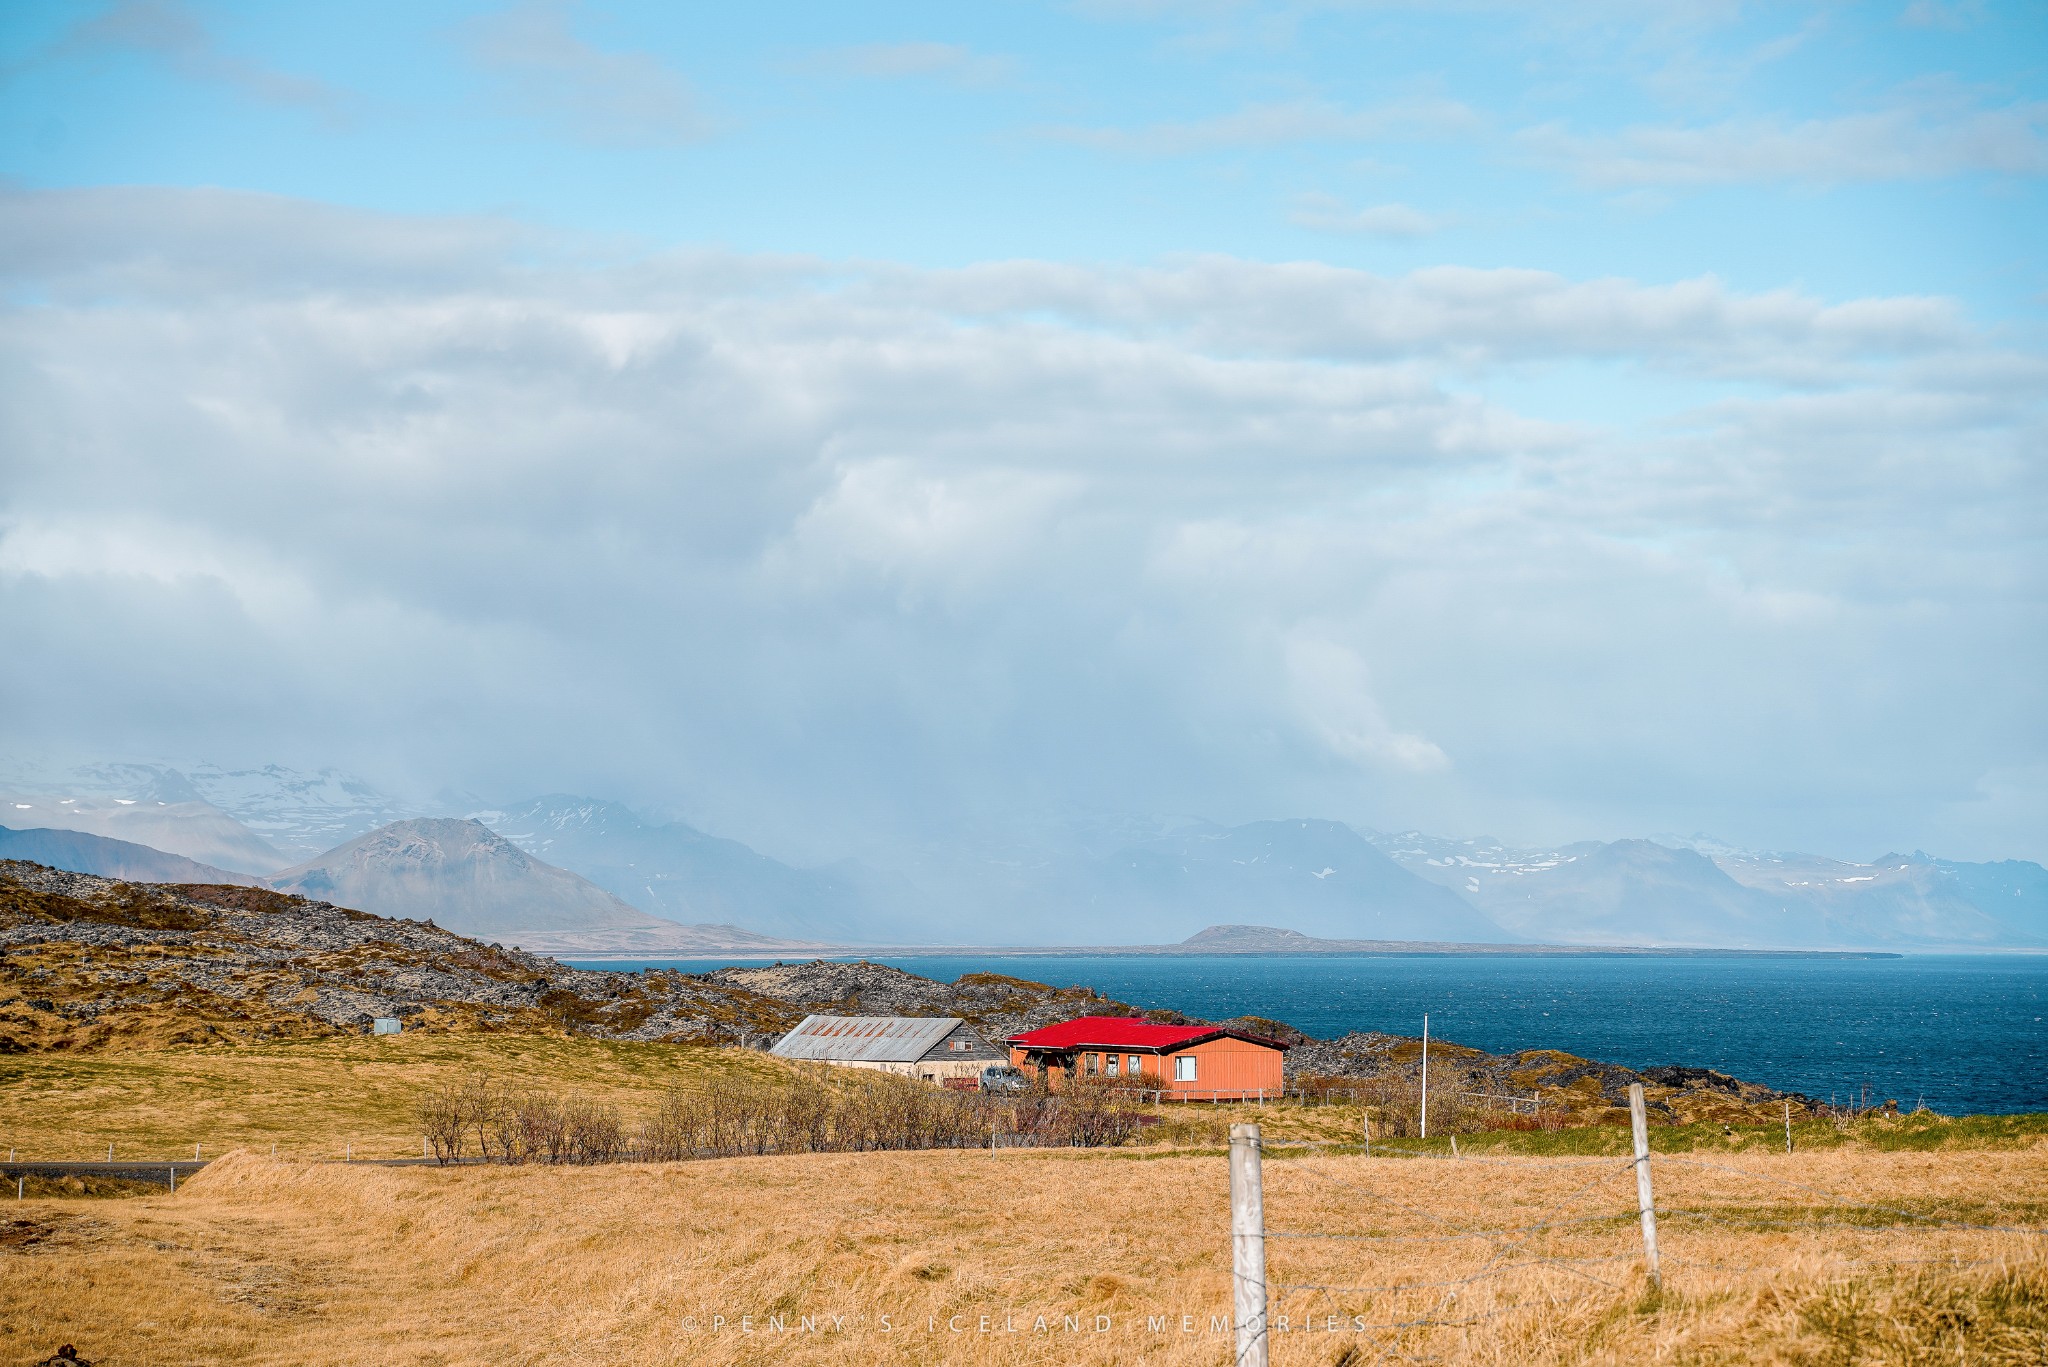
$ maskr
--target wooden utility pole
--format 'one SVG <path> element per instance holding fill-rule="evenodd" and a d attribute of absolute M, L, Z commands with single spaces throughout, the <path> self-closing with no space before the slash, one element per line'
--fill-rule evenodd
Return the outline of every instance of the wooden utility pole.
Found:
<path fill-rule="evenodd" d="M 1630 1084 L 1629 1095 L 1640 1220 L 1648 1275 L 1653 1285 L 1661 1287 L 1661 1276 L 1658 1253 L 1643 1084 Z"/>
<path fill-rule="evenodd" d="M 1268 1367 L 1267 1296 L 1265 1262 L 1260 1127 L 1256 1124 L 1233 1124 L 1230 1131 L 1229 1164 L 1233 1264 L 1236 1367 Z"/>
<path fill-rule="evenodd" d="M 1428 1071 L 1429 1019 L 1426 1012 L 1423 1019 L 1421 1070 L 1421 1097 L 1420 1138 L 1427 1139 Z"/>
<path fill-rule="evenodd" d="M 1789 1156 L 1793 1151 L 1793 1145 L 1791 1124 L 1789 1112 L 1789 1098 L 1784 1101 L 1784 1125 L 1786 1152 Z"/>

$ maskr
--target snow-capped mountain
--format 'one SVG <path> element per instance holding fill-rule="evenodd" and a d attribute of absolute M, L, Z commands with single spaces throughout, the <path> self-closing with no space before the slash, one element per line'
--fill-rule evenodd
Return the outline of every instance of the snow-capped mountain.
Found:
<path fill-rule="evenodd" d="M 0 793 L 20 794 L 11 801 L 29 804 L 14 812 L 16 825 L 32 824 L 22 813 L 33 807 L 39 817 L 55 815 L 49 823 L 130 840 L 211 862 L 217 853 L 229 856 L 225 867 L 267 872 L 399 819 L 431 814 L 426 807 L 397 800 L 365 782 L 332 768 L 309 773 L 275 765 L 236 770 L 204 762 L 181 768 L 159 763 L 107 762 L 54 770 L 16 763 L 0 770 Z M 175 808 L 184 826 L 206 825 L 197 803 L 219 815 L 206 853 L 185 847 L 200 837 L 146 830 L 134 815 L 109 824 L 113 808 Z M 100 815 L 72 816 L 48 809 L 66 805 Z"/>
<path fill-rule="evenodd" d="M 1511 847 L 1492 839 L 1450 840 L 1412 831 L 1372 836 L 1373 842 L 1409 871 L 1454 889 L 1503 924 L 1530 938 L 1577 943 L 1779 947 L 1912 947 L 2023 946 L 2048 944 L 2048 872 L 2027 861 L 1975 864 L 1887 854 L 1867 866 L 1807 854 L 1749 852 L 1706 836 L 1573 844 L 1553 849 Z"/>
<path fill-rule="evenodd" d="M 1581 842 L 1556 849 L 1513 847 L 1488 836 L 1460 840 L 1432 836 L 1412 830 L 1394 834 L 1367 831 L 1366 838 L 1388 857 L 1412 874 L 1455 890 L 1480 905 L 1498 888 L 1510 887 L 1524 879 L 1567 865 L 1600 849 L 1600 841 Z"/>

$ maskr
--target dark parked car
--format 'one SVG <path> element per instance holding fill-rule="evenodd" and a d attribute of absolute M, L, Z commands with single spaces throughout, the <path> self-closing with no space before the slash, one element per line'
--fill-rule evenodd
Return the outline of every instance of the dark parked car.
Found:
<path fill-rule="evenodd" d="M 1005 1065 L 991 1065 L 983 1070 L 980 1076 L 980 1090 L 985 1093 L 1011 1093 L 1027 1091 L 1031 1085 L 1029 1077 L 1016 1067 Z"/>

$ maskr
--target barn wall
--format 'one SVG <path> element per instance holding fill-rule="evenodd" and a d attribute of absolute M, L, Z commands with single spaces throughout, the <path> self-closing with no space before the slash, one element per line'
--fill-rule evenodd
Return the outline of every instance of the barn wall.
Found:
<path fill-rule="evenodd" d="M 821 1059 L 819 1060 L 802 1060 L 801 1062 L 821 1064 L 833 1067 L 889 1072 L 905 1076 L 913 1076 L 916 1065 L 910 1062 L 880 1062 L 861 1060 L 843 1060 Z"/>

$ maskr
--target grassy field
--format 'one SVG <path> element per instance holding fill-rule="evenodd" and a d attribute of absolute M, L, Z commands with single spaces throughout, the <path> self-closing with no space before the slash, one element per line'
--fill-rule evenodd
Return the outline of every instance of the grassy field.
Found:
<path fill-rule="evenodd" d="M 800 1156 L 587 1168 L 379 1168 L 229 1155 L 170 1198 L 16 1202 L 0 1227 L 0 1362 L 28 1363 L 69 1341 L 98 1364 L 644 1364 L 1224 1364 L 1230 1348 L 1210 1317 L 1228 1315 L 1227 1171 L 1219 1156 L 1073 1150 Z M 1269 1240 L 1276 1363 L 1344 1367 L 1423 1358 L 1461 1363 L 2040 1364 L 2048 1352 L 2048 1269 L 2038 1237 L 1926 1226 L 1911 1214 L 1974 1215 L 1989 1223 L 2040 1223 L 2048 1149 L 1925 1152 L 1848 1149 L 1731 1159 L 1733 1171 L 1659 1164 L 1666 1284 L 1653 1292 L 1642 1274 L 1630 1169 L 1619 1161 L 1271 1157 L 1265 1165 L 1269 1230 L 1386 1237 Z M 1852 1195 L 1876 1208 L 1840 1208 L 1785 1182 Z"/>
<path fill-rule="evenodd" d="M 488 1072 L 513 1087 L 589 1093 L 644 1115 L 667 1088 L 783 1066 L 754 1052 L 536 1036 L 472 1035 L 347 1039 L 83 1056 L 17 1055 L 0 1064 L 0 1141 L 29 1157 L 149 1156 L 235 1149 L 171 1196 L 110 1182 L 95 1194 L 44 1181 L 0 1217 L 0 1364 L 35 1362 L 69 1341 L 102 1367 L 169 1362 L 252 1364 L 760 1363 L 1219 1364 L 1228 1360 L 1228 1248 L 1223 1128 L 1235 1117 L 1264 1126 L 1276 1363 L 1341 1367 L 1419 1359 L 1513 1367 L 1533 1363 L 2038 1364 L 2048 1360 L 2048 1239 L 1953 1224 L 2048 1227 L 2048 1117 L 1901 1117 L 1800 1125 L 1788 1158 L 1781 1129 L 1692 1125 L 1653 1128 L 1667 1278 L 1659 1291 L 1645 1281 L 1622 1129 L 1461 1134 L 1455 1162 L 1444 1138 L 1355 1148 L 1363 1117 L 1353 1106 L 1170 1107 L 1142 1146 L 1112 1150 L 830 1154 L 594 1167 L 383 1168 L 325 1162 L 353 1143 L 357 1157 L 419 1153 L 410 1105 L 419 1087 Z"/>
<path fill-rule="evenodd" d="M 410 1034 L 147 1051 L 0 1056 L 0 1145 L 30 1159 L 103 1158 L 111 1141 L 119 1158 L 188 1156 L 196 1143 L 211 1155 L 236 1147 L 303 1156 L 417 1157 L 421 1141 L 412 1100 L 426 1086 L 485 1072 L 515 1087 L 599 1095 L 617 1103 L 630 1120 L 651 1111 L 664 1089 L 697 1085 L 714 1073 L 742 1069 L 771 1076 L 784 1066 L 757 1052 L 710 1047 L 618 1042 L 580 1037 L 496 1034 Z M 2048 1140 L 2048 1116 L 1944 1118 L 1924 1113 L 1896 1118 L 1870 1116 L 1846 1125 L 1812 1119 L 1794 1124 L 1797 1149 L 1856 1147 L 1884 1149 L 2025 1148 Z M 1355 1105 L 1167 1106 L 1150 1138 L 1163 1145 L 1215 1148 L 1233 1121 L 1260 1121 L 1272 1138 L 1344 1143 L 1363 1137 L 1363 1112 Z M 1547 1156 L 1622 1154 L 1628 1141 L 1625 1128 L 1607 1125 L 1557 1131 L 1500 1131 L 1458 1137 L 1463 1153 Z M 1698 1124 L 1652 1128 L 1658 1151 L 1776 1152 L 1784 1147 L 1781 1127 Z M 1449 1138 L 1398 1140 L 1382 1148 L 1449 1154 Z"/>
<path fill-rule="evenodd" d="M 726 1069 L 777 1072 L 782 1065 L 756 1052 L 711 1047 L 631 1043 L 561 1036 L 408 1034 L 382 1037 L 346 1037 L 255 1045 L 89 1054 L 29 1054 L 0 1057 L 0 1145 L 35 1159 L 103 1158 L 111 1141 L 117 1157 L 142 1158 L 189 1155 L 198 1143 L 211 1155 L 236 1147 L 310 1157 L 339 1157 L 351 1143 L 356 1157 L 418 1157 L 422 1138 L 412 1114 L 413 1099 L 424 1087 L 485 1072 L 517 1088 L 564 1089 L 606 1096 L 631 1115 L 652 1109 L 660 1093 Z"/>

